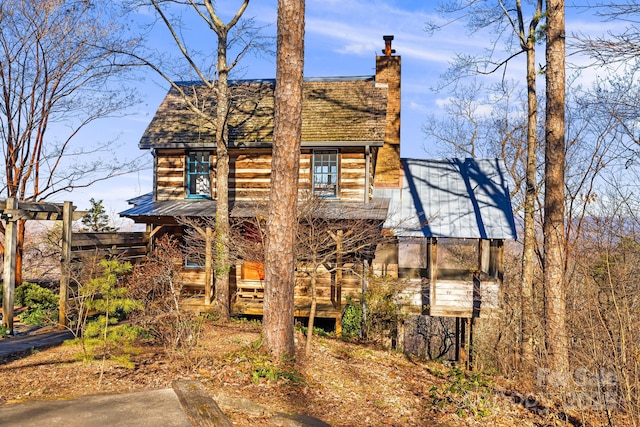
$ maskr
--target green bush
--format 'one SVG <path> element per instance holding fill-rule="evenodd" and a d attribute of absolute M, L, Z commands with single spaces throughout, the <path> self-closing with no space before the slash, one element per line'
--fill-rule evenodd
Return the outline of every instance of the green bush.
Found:
<path fill-rule="evenodd" d="M 404 315 L 401 311 L 399 301 L 399 295 L 404 288 L 405 284 L 397 279 L 385 276 L 386 277 L 370 277 L 369 286 L 367 290 L 364 294 L 364 298 L 366 305 L 366 317 L 363 323 L 363 334 L 365 338 L 375 341 L 387 342 L 389 339 L 393 340 L 399 322 L 403 321 Z"/>
<path fill-rule="evenodd" d="M 24 283 L 15 290 L 15 304 L 19 306 L 27 306 L 26 310 L 19 314 L 18 317 L 24 323 L 35 325 L 42 325 L 54 321 L 58 318 L 58 296 L 50 290 L 33 283 Z"/>
<path fill-rule="evenodd" d="M 348 296 L 342 319 L 342 336 L 345 338 L 352 338 L 360 335 L 362 324 L 362 305 L 358 300 L 354 301 L 352 297 Z"/>
<path fill-rule="evenodd" d="M 129 366 L 128 355 L 132 350 L 134 341 L 140 332 L 140 328 L 117 324 L 125 315 L 142 307 L 140 301 L 128 297 L 128 289 L 121 285 L 121 278 L 131 271 L 131 263 L 121 263 L 116 260 L 109 261 L 101 260 L 99 264 L 100 274 L 86 282 L 79 284 L 77 297 L 75 299 L 77 318 L 74 332 L 76 340 L 82 347 L 82 360 L 89 361 L 101 356 L 104 370 L 104 361 L 108 359 Z"/>

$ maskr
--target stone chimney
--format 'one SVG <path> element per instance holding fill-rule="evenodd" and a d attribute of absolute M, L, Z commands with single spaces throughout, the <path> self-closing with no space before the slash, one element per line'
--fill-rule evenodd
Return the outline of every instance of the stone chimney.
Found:
<path fill-rule="evenodd" d="M 386 47 L 382 50 L 383 56 L 376 56 L 376 70 L 375 83 L 377 87 L 388 87 L 388 99 L 384 145 L 379 149 L 375 165 L 374 187 L 400 188 L 402 184 L 401 176 L 400 147 L 400 137 L 401 67 L 401 56 L 393 56 L 395 50 L 391 47 L 394 36 L 387 35 L 383 37 Z"/>

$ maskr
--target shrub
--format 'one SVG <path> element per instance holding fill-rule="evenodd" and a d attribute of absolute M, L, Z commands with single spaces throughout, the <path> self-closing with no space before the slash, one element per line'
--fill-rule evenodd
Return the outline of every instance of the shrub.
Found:
<path fill-rule="evenodd" d="M 100 379 L 104 370 L 104 360 L 109 359 L 128 366 L 128 355 L 131 351 L 131 345 L 140 330 L 124 325 L 117 325 L 118 320 L 133 310 L 141 307 L 140 302 L 128 297 L 128 289 L 120 285 L 120 278 L 130 272 L 132 266 L 128 263 L 102 260 L 99 264 L 100 275 L 78 286 L 78 295 L 74 300 L 76 305 L 75 310 L 78 317 L 74 333 L 83 350 L 83 359 L 87 361 L 94 359 L 98 352 L 103 362 Z"/>
<path fill-rule="evenodd" d="M 352 338 L 360 335 L 362 327 L 363 313 L 360 301 L 355 300 L 350 296 L 348 296 L 342 319 L 342 336 L 345 338 Z"/>
<path fill-rule="evenodd" d="M 34 325 L 42 325 L 56 320 L 58 316 L 58 296 L 50 290 L 33 283 L 25 283 L 16 289 L 15 296 L 15 303 L 20 306 L 27 306 L 26 310 L 19 314 L 18 317 L 22 322 Z"/>
<path fill-rule="evenodd" d="M 366 308 L 366 314 L 363 324 L 363 335 L 368 339 L 381 342 L 387 344 L 389 340 L 393 343 L 397 329 L 397 324 L 404 319 L 404 315 L 401 311 L 398 299 L 399 295 L 404 288 L 404 283 L 396 279 L 389 277 L 374 277 L 370 278 L 368 290 L 364 293 L 364 297 Z"/>
<path fill-rule="evenodd" d="M 192 369 L 200 363 L 200 356 L 198 351 L 204 317 L 196 315 L 183 309 L 182 302 L 182 296 L 183 282 L 181 278 L 181 262 L 183 256 L 177 241 L 169 236 L 165 236 L 157 241 L 154 249 L 147 257 L 144 263 L 136 265 L 131 274 L 127 278 L 127 285 L 131 296 L 143 302 L 132 321 L 143 328 L 163 346 L 169 355 L 175 357 L 183 362 L 185 368 Z M 215 318 L 216 313 L 208 313 L 207 319 Z"/>

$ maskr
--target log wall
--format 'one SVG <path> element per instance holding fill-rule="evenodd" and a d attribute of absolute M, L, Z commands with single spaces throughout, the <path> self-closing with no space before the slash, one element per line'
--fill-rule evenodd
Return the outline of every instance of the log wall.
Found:
<path fill-rule="evenodd" d="M 186 160 L 184 152 L 174 152 L 160 151 L 156 153 L 155 164 L 155 193 L 157 200 L 182 199 L 186 197 L 186 187 L 185 183 L 186 175 L 185 167 Z"/>
<path fill-rule="evenodd" d="M 267 199 L 270 191 L 271 167 L 271 149 L 244 149 L 242 150 L 230 150 L 229 191 L 229 197 L 234 200 L 262 200 Z M 155 164 L 155 193 L 157 200 L 177 200 L 187 198 L 186 185 L 186 152 L 182 150 L 157 150 Z M 345 148 L 339 151 L 339 181 L 338 190 L 340 199 L 362 201 L 365 195 L 365 186 L 366 164 L 364 149 Z M 301 194 L 311 191 L 312 185 L 312 150 L 303 150 L 300 159 L 300 169 L 299 186 Z M 212 174 L 212 188 L 215 188 L 215 178 Z M 215 156 L 211 156 L 211 164 L 215 165 Z"/>

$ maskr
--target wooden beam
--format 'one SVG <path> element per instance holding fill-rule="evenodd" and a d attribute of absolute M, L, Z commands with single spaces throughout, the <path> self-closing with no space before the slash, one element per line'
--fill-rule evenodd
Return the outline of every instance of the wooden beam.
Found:
<path fill-rule="evenodd" d="M 67 321 L 66 310 L 68 302 L 68 293 L 70 277 L 71 250 L 73 207 L 71 202 L 64 202 L 63 212 L 62 241 L 62 250 L 60 279 L 59 302 L 59 324 L 62 328 L 67 326 Z"/>
<path fill-rule="evenodd" d="M 58 212 L 36 211 L 30 211 L 22 209 L 4 209 L 3 214 L 9 217 L 13 220 L 48 220 L 59 221 L 63 219 L 63 214 Z M 82 218 L 83 215 L 76 215 L 75 220 Z"/>
<path fill-rule="evenodd" d="M 204 387 L 200 382 L 189 380 L 173 380 L 172 387 L 178 398 L 185 413 L 191 422 L 193 426 L 202 427 L 231 427 L 232 424 L 211 396 L 211 392 Z"/>
<path fill-rule="evenodd" d="M 7 329 L 9 334 L 13 334 L 14 300 L 16 270 L 17 225 L 16 221 L 11 218 L 6 220 L 5 231 L 4 265 L 3 286 L 3 324 Z M 14 210 L 17 206 L 17 200 L 14 198 L 8 198 L 6 201 L 6 207 Z"/>
<path fill-rule="evenodd" d="M 120 246 L 118 245 L 127 246 L 140 243 L 140 247 L 148 244 L 150 238 L 149 233 L 143 232 L 130 232 L 106 233 L 82 232 L 73 234 L 73 248 L 84 247 L 89 247 L 93 248 L 97 247 Z"/>
<path fill-rule="evenodd" d="M 154 226 L 150 233 L 150 238 L 152 238 L 165 227 L 166 224 L 163 225 L 155 226 Z"/>
<path fill-rule="evenodd" d="M 343 267 L 343 236 L 344 234 L 341 228 L 337 233 L 336 246 L 336 262 L 337 266 L 336 275 L 336 285 L 335 306 L 337 310 L 341 310 L 341 293 L 342 289 Z M 349 232 L 346 234 L 349 235 Z"/>
<path fill-rule="evenodd" d="M 5 201 L 0 201 L 0 209 L 5 216 L 13 220 L 51 220 L 58 221 L 63 220 L 63 212 L 64 206 L 62 205 L 40 202 L 19 202 L 17 207 L 9 207 Z M 89 211 L 72 211 L 72 220 L 78 220 L 84 217 Z"/>
<path fill-rule="evenodd" d="M 211 305 L 212 287 L 212 257 L 213 251 L 212 247 L 213 235 L 212 228 L 207 225 L 205 233 L 205 305 Z"/>

